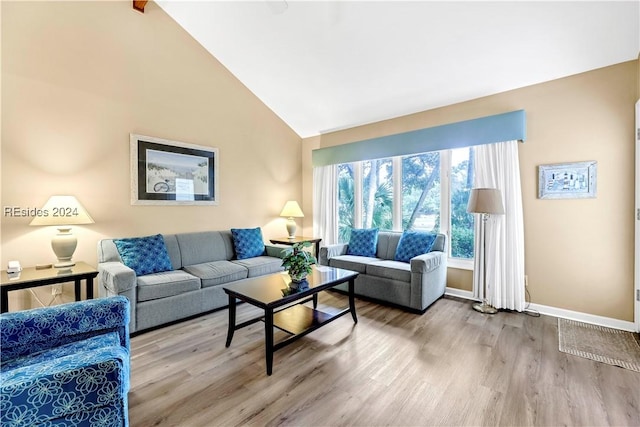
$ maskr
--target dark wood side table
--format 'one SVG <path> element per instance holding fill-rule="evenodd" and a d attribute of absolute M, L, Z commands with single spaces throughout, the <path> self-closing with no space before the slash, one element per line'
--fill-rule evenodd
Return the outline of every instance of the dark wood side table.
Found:
<path fill-rule="evenodd" d="M 320 243 L 322 239 L 320 238 L 297 236 L 295 238 L 291 239 L 287 237 L 281 237 L 273 239 L 269 239 L 272 244 L 279 244 L 292 245 L 296 243 L 303 242 L 309 242 L 314 244 L 315 252 L 314 254 L 316 258 L 319 256 Z"/>
<path fill-rule="evenodd" d="M 81 301 L 81 281 L 85 279 L 86 287 L 86 295 L 87 299 L 93 299 L 93 279 L 98 276 L 98 271 L 91 266 L 83 262 L 76 262 L 75 266 L 65 269 L 52 268 L 42 269 L 37 269 L 33 267 L 24 268 L 20 273 L 9 275 L 5 269 L 0 272 L 0 312 L 4 313 L 8 311 L 8 292 L 11 291 L 62 283 L 74 281 L 75 285 L 75 301 Z"/>

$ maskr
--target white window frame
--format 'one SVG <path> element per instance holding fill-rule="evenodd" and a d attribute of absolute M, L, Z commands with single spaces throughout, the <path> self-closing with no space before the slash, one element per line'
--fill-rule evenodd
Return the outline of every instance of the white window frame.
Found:
<path fill-rule="evenodd" d="M 402 180 L 402 156 L 397 156 L 392 158 L 392 164 L 393 172 L 392 176 L 393 182 L 393 211 L 392 216 L 393 226 L 393 230 L 398 231 L 402 231 L 402 209 L 403 203 Z"/>
<path fill-rule="evenodd" d="M 353 162 L 354 178 L 354 224 L 355 228 L 362 228 L 362 222 L 363 210 L 362 201 L 363 193 L 362 170 L 362 160 L 357 162 Z"/>
<path fill-rule="evenodd" d="M 450 231 L 451 227 L 450 210 L 450 198 L 451 194 L 450 189 L 451 154 L 449 150 L 440 151 L 440 187 L 441 191 L 440 212 L 440 233 L 445 234 L 449 242 L 448 246 L 448 254 L 449 260 L 451 260 L 450 251 L 451 246 L 450 241 L 451 235 Z"/>

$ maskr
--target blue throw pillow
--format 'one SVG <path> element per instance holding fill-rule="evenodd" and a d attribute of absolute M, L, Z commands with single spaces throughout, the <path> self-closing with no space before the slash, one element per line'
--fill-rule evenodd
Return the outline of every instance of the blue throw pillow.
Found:
<path fill-rule="evenodd" d="M 427 253 L 430 251 L 435 241 L 436 235 L 431 233 L 412 231 L 404 231 L 398 244 L 394 258 L 396 261 L 409 262 L 413 257 Z"/>
<path fill-rule="evenodd" d="M 370 229 L 352 229 L 350 239 L 348 244 L 347 253 L 349 255 L 353 255 L 369 257 L 376 257 L 378 234 L 378 228 L 372 228 Z"/>
<path fill-rule="evenodd" d="M 238 260 L 256 257 L 264 254 L 265 250 L 265 246 L 261 231 L 259 227 L 258 228 L 246 229 L 231 229 L 235 249 Z"/>
<path fill-rule="evenodd" d="M 163 236 L 160 234 L 152 236 L 133 238 L 114 239 L 114 242 L 124 264 L 134 270 L 137 276 L 142 276 L 148 274 L 173 270 L 173 268 L 168 254 Z"/>

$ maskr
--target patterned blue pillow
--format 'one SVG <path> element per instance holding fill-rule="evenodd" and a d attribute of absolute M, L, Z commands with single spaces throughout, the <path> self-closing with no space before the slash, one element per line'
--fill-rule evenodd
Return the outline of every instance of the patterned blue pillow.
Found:
<path fill-rule="evenodd" d="M 260 256 L 264 254 L 265 250 L 265 244 L 261 232 L 261 230 L 258 226 L 257 228 L 247 229 L 231 229 L 236 253 L 238 260 Z"/>
<path fill-rule="evenodd" d="M 173 268 L 168 254 L 163 236 L 160 234 L 152 236 L 133 238 L 114 239 L 115 244 L 124 264 L 134 270 L 137 276 L 142 276 L 148 274 L 173 270 Z"/>
<path fill-rule="evenodd" d="M 413 257 L 427 253 L 430 251 L 435 241 L 436 235 L 431 233 L 412 231 L 404 231 L 398 244 L 394 258 L 396 261 L 409 262 Z"/>
<path fill-rule="evenodd" d="M 348 255 L 353 255 L 371 257 L 376 257 L 378 234 L 378 228 L 372 228 L 370 229 L 352 229 L 348 245 L 347 252 Z"/>

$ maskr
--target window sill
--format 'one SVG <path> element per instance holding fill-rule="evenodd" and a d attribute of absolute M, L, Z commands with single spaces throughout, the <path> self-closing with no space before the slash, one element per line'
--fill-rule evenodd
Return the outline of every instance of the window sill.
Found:
<path fill-rule="evenodd" d="M 454 268 L 464 270 L 474 270 L 474 261 L 473 259 L 469 259 L 453 258 L 449 257 L 447 263 L 447 267 L 450 268 Z"/>

